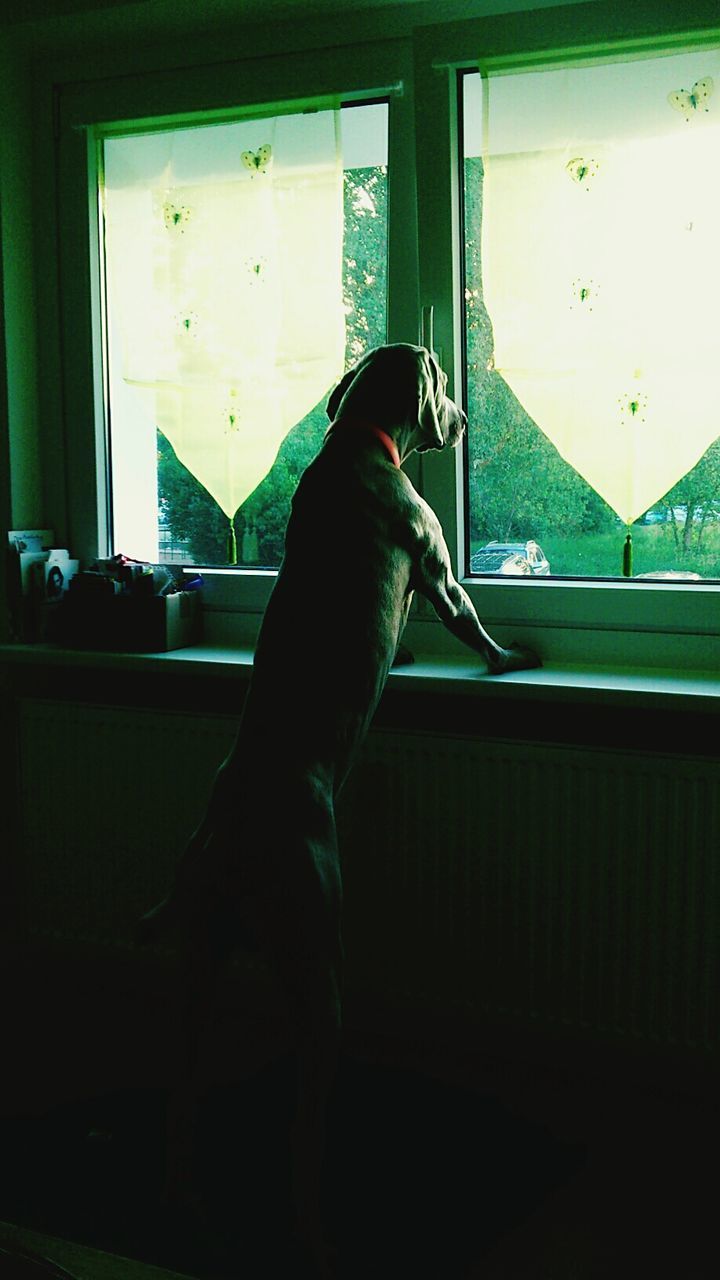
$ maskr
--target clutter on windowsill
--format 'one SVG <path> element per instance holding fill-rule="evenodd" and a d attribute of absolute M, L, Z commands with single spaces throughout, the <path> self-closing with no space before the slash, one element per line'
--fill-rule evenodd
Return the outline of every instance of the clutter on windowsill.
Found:
<path fill-rule="evenodd" d="M 53 547 L 54 533 L 51 529 L 9 530 L 7 568 L 9 619 L 9 634 L 14 641 L 31 642 L 47 638 L 46 627 L 48 620 L 68 589 L 70 582 L 79 570 L 79 561 L 71 558 L 68 549 Z"/>
<path fill-rule="evenodd" d="M 97 561 L 82 571 L 66 550 L 51 548 L 54 535 L 51 530 L 13 531 L 8 537 L 11 560 L 11 634 L 16 640 L 57 642 L 70 647 L 116 651 L 162 652 L 196 643 L 201 633 L 201 576 L 188 577 L 179 566 L 175 569 L 118 555 Z"/>
<path fill-rule="evenodd" d="M 202 585 L 202 577 L 186 578 L 179 569 L 176 576 L 169 567 L 138 561 L 121 554 L 108 559 L 98 560 L 88 569 L 75 575 L 57 617 L 51 638 L 69 646 L 120 651 L 162 652 L 196 643 L 201 633 L 200 589 Z"/>

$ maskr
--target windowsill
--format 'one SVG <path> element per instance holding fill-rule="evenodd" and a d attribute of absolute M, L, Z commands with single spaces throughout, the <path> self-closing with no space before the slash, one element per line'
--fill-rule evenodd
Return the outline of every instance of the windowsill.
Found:
<path fill-rule="evenodd" d="M 387 688 L 394 693 L 437 694 L 486 699 L 626 708 L 648 708 L 708 714 L 720 710 L 720 673 L 708 670 L 684 672 L 668 669 L 602 665 L 550 664 L 536 670 L 491 677 L 480 669 L 470 656 L 417 655 L 414 664 L 391 670 Z M 252 648 L 205 644 L 159 653 L 121 653 L 69 649 L 49 644 L 0 644 L 0 666 L 62 667 L 66 669 L 113 670 L 120 672 L 216 678 L 237 675 L 240 670 L 248 674 L 253 658 Z"/>

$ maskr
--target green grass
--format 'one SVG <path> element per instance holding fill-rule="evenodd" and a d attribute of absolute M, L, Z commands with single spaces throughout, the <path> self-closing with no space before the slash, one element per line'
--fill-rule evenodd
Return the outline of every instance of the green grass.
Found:
<path fill-rule="evenodd" d="M 633 526 L 631 530 L 633 542 L 633 576 L 660 570 L 688 571 L 697 573 L 704 579 L 720 579 L 720 521 L 705 527 L 699 548 L 695 540 L 686 555 L 677 549 L 670 525 Z M 548 559 L 552 575 L 582 577 L 622 577 L 622 562 L 626 528 L 618 524 L 616 531 L 581 534 L 569 537 L 538 532 L 534 534 Z"/>

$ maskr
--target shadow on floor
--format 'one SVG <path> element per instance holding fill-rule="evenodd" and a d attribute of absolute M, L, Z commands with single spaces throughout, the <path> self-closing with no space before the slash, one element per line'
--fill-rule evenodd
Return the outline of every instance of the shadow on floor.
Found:
<path fill-rule="evenodd" d="M 0 1219 L 211 1280 L 252 1280 L 282 1274 L 290 1279 L 304 1275 L 290 1238 L 288 1132 L 294 1103 L 295 1071 L 293 1059 L 287 1055 L 265 1066 L 240 1086 L 209 1089 L 201 1114 L 197 1155 L 198 1189 L 208 1207 L 209 1222 L 202 1228 L 170 1216 L 162 1207 L 164 1092 L 158 1089 L 132 1089 L 66 1103 L 39 1115 L 0 1122 Z M 468 1275 L 555 1192 L 582 1174 L 586 1154 L 582 1145 L 558 1141 L 547 1129 L 512 1112 L 495 1096 L 432 1079 L 413 1069 L 365 1062 L 346 1056 L 341 1062 L 330 1111 L 326 1177 L 329 1233 L 339 1254 L 341 1280 L 427 1278 L 450 1280 Z"/>

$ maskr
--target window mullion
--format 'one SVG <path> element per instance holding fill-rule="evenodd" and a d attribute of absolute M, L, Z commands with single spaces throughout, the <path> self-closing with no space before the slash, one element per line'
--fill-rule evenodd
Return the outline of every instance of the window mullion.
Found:
<path fill-rule="evenodd" d="M 455 98 L 455 75 L 446 68 L 440 70 L 432 69 L 430 51 L 419 38 L 416 49 L 415 74 L 416 110 L 416 151 L 420 280 L 420 307 L 433 306 L 435 349 L 449 380 L 450 391 L 459 401 L 461 397 L 461 340 L 459 274 L 460 254 L 457 201 L 457 114 Z M 463 571 L 462 488 L 462 450 L 421 457 L 419 481 L 423 494 L 436 511 L 443 527 L 455 569 Z"/>

